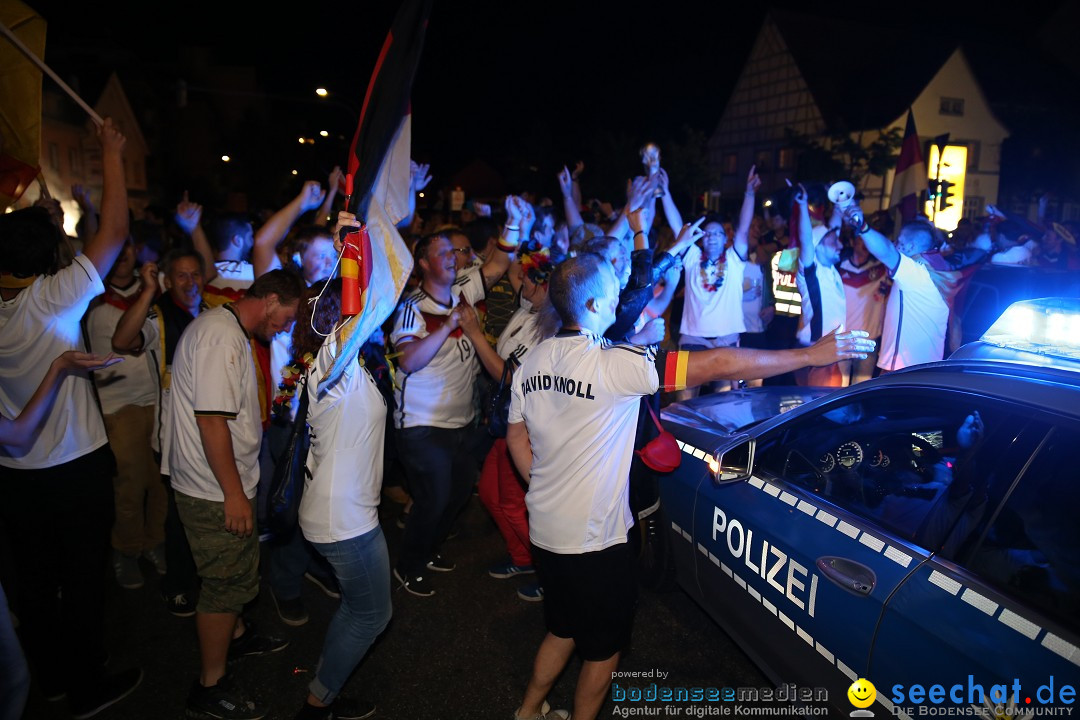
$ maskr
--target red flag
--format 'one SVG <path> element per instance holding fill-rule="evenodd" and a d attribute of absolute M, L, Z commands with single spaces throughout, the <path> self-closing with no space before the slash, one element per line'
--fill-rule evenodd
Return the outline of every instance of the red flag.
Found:
<path fill-rule="evenodd" d="M 914 219 L 918 216 L 920 197 L 927 187 L 927 173 L 914 120 L 913 111 L 909 110 L 899 158 L 895 170 L 890 202 L 890 206 L 899 207 L 902 221 L 907 222 Z"/>

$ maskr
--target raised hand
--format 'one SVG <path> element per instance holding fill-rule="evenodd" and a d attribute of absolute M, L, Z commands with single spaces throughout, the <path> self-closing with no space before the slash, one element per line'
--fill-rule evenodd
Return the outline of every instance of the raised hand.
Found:
<path fill-rule="evenodd" d="M 806 205 L 808 201 L 808 193 L 805 187 L 802 183 L 798 183 L 798 191 L 794 194 L 793 198 L 796 203 L 801 206 Z"/>
<path fill-rule="evenodd" d="M 752 165 L 748 174 L 746 188 L 746 193 L 754 193 L 761 187 L 762 182 L 756 171 L 756 165 Z M 800 187 L 805 193 L 805 188 Z"/>
<path fill-rule="evenodd" d="M 704 237 L 704 232 L 701 228 L 706 216 L 703 216 L 693 223 L 688 223 L 684 225 L 679 234 L 676 241 L 676 245 L 682 246 L 691 244 Z"/>
<path fill-rule="evenodd" d="M 584 162 L 579 160 L 575 164 L 571 177 L 573 181 L 577 181 L 580 176 L 583 172 L 585 168 Z"/>
<path fill-rule="evenodd" d="M 349 228 L 361 228 L 361 224 L 356 218 L 354 214 L 342 209 L 338 214 L 336 223 L 330 232 L 334 240 L 335 251 L 340 255 L 343 249 L 343 243 L 341 239 L 341 230 Z"/>
<path fill-rule="evenodd" d="M 522 217 L 522 210 L 521 206 L 523 202 L 519 197 L 512 195 L 508 195 L 505 200 L 504 206 L 508 219 L 508 224 L 520 226 L 520 222 Z"/>
<path fill-rule="evenodd" d="M 649 178 L 642 176 L 637 176 L 628 184 L 628 206 L 631 211 L 642 208 L 648 200 L 652 199 L 652 185 Z"/>
<path fill-rule="evenodd" d="M 490 204 L 474 201 L 473 203 L 474 211 L 478 216 L 485 217 L 490 217 L 492 212 Z"/>
<path fill-rule="evenodd" d="M 316 209 L 320 207 L 325 197 L 325 193 L 322 189 L 318 181 L 306 181 L 301 191 L 297 197 L 300 201 L 301 213 Z"/>
<path fill-rule="evenodd" d="M 410 185 L 413 192 L 418 192 L 424 189 L 433 177 L 429 174 L 430 164 L 419 164 L 410 160 Z"/>
<path fill-rule="evenodd" d="M 328 177 L 328 193 L 336 193 L 343 186 L 345 175 L 339 166 L 334 166 Z"/>
<path fill-rule="evenodd" d="M 103 124 L 97 128 L 97 132 L 98 138 L 102 146 L 103 151 L 109 153 L 121 154 L 126 143 L 126 138 L 119 130 L 114 123 L 112 118 L 104 118 Z"/>
<path fill-rule="evenodd" d="M 663 168 L 659 168 L 655 176 L 655 186 L 660 192 L 661 196 L 666 196 L 669 191 L 669 176 Z"/>
<path fill-rule="evenodd" d="M 186 234 L 190 236 L 199 225 L 201 220 L 201 215 L 203 210 L 202 206 L 196 203 L 192 203 L 189 199 L 188 191 L 185 190 L 183 194 L 182 199 L 176 208 L 175 219 L 177 223 Z"/>
<path fill-rule="evenodd" d="M 157 264 L 153 261 L 144 263 L 140 268 L 139 276 L 142 283 L 144 292 L 152 292 L 156 294 L 158 290 L 158 281 L 159 269 Z"/>
<path fill-rule="evenodd" d="M 565 165 L 557 175 L 557 178 L 559 183 L 560 189 L 564 197 L 571 197 L 572 193 L 573 181 L 572 175 Z"/>
<path fill-rule="evenodd" d="M 89 192 L 82 184 L 73 184 L 71 188 L 71 193 L 73 198 L 79 207 L 84 213 L 89 212 L 94 210 L 94 206 Z"/>

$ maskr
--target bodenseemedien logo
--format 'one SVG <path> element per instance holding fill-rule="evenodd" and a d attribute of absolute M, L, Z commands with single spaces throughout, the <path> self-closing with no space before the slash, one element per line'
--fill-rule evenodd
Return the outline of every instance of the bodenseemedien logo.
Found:
<path fill-rule="evenodd" d="M 875 686 L 869 681 L 864 678 L 858 678 L 848 689 L 847 694 L 849 701 L 856 709 L 850 713 L 850 717 L 874 717 L 874 712 L 867 709 L 874 703 L 877 694 Z"/>

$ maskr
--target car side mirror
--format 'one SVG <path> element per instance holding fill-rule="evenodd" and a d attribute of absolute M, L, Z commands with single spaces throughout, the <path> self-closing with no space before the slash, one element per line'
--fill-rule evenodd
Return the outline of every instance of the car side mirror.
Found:
<path fill-rule="evenodd" d="M 741 434 L 735 436 L 727 443 L 715 452 L 709 463 L 715 484 L 720 484 L 746 480 L 752 475 L 756 441 L 748 435 Z"/>

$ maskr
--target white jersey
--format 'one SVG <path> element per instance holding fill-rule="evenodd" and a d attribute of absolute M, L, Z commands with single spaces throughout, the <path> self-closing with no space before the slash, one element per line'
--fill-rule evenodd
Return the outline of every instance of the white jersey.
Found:
<path fill-rule="evenodd" d="M 340 379 L 328 389 L 321 388 L 318 379 L 326 375 L 333 363 L 337 348 L 334 336 L 325 341 L 309 371 L 309 408 L 307 420 L 310 427 L 311 446 L 307 459 L 307 479 L 299 510 L 299 523 L 305 538 L 314 543 L 338 542 L 362 535 L 378 526 L 378 510 L 383 473 L 386 403 L 370 373 L 355 359 L 346 366 Z"/>
<path fill-rule="evenodd" d="M 947 304 L 931 278 L 929 268 L 902 254 L 892 279 L 894 285 L 887 299 L 878 366 L 884 370 L 895 370 L 921 363 L 938 361 L 943 358 L 949 311 Z"/>
<path fill-rule="evenodd" d="M 145 407 L 155 405 L 158 399 L 158 375 L 154 353 L 143 352 L 137 355 L 126 355 L 124 362 L 93 372 L 93 378 L 103 414 L 110 415 L 129 405 Z M 86 315 L 86 328 L 91 353 L 106 354 L 112 352 L 112 338 L 118 323 L 126 310 L 105 300 L 91 309 Z M 141 293 L 142 285 L 136 282 L 126 289 L 110 285 L 114 298 L 126 299 L 136 297 Z"/>
<path fill-rule="evenodd" d="M 69 350 L 85 351 L 80 322 L 92 298 L 105 290 L 93 262 L 80 254 L 69 266 L 50 276 L 41 276 L 9 301 L 0 301 L 0 416 L 16 418 L 31 398 L 56 357 Z M 22 469 L 36 469 L 54 467 L 76 459 L 105 445 L 108 440 L 90 380 L 84 374 L 72 373 L 67 375 L 60 384 L 55 401 L 33 442 L 27 449 L 0 445 L 0 466 Z"/>
<path fill-rule="evenodd" d="M 705 338 L 713 338 L 746 332 L 742 308 L 744 275 L 746 263 L 732 247 L 727 249 L 719 266 L 722 276 L 722 284 L 711 292 L 705 285 L 701 267 L 702 251 L 697 245 L 691 245 L 684 257 L 685 298 L 681 326 L 681 334 Z"/>
<path fill-rule="evenodd" d="M 253 265 L 245 261 L 218 261 L 214 263 L 218 274 L 208 285 L 214 288 L 246 291 L 254 281 Z"/>
<path fill-rule="evenodd" d="M 813 269 L 819 292 L 821 315 L 820 335 L 814 338 L 815 314 L 814 303 L 801 263 L 796 279 L 802 301 L 802 313 L 796 337 L 800 344 L 807 346 L 846 323 L 846 298 L 842 279 L 835 266 L 826 266 L 819 262 L 814 262 Z"/>
<path fill-rule="evenodd" d="M 226 417 L 232 441 L 234 459 L 246 496 L 254 497 L 259 478 L 258 458 L 262 435 L 257 375 L 248 334 L 229 305 L 202 312 L 183 332 L 173 359 L 167 447 L 162 450 L 168 453 L 168 468 L 174 490 L 189 496 L 217 502 L 224 501 L 222 490 L 207 461 L 197 423 L 198 416 Z"/>
<path fill-rule="evenodd" d="M 533 457 L 526 503 L 529 511 L 530 539 L 536 546 L 562 555 L 596 551 L 625 542 L 632 519 L 628 498 L 628 479 L 637 425 L 639 398 L 657 391 L 666 372 L 657 368 L 657 357 L 652 349 L 629 345 L 615 345 L 589 332 L 564 332 L 535 346 L 514 375 L 509 423 L 526 423 Z M 686 358 L 688 353 L 662 353 L 664 364 L 671 358 Z M 685 363 L 681 375 L 685 381 Z"/>
<path fill-rule="evenodd" d="M 849 257 L 840 264 L 839 269 L 844 286 L 847 305 L 847 328 L 853 330 L 858 329 L 867 331 L 872 339 L 881 336 L 884 318 L 886 300 L 889 288 L 889 282 L 887 270 L 881 262 L 871 256 L 864 264 L 856 266 Z"/>
<path fill-rule="evenodd" d="M 515 367 L 520 366 L 522 359 L 529 349 L 538 344 L 537 331 L 539 315 L 531 306 L 519 308 L 513 315 L 500 335 L 495 348 L 498 355 L 504 360 L 512 360 Z"/>
<path fill-rule="evenodd" d="M 447 428 L 462 428 L 474 419 L 473 391 L 479 365 L 472 343 L 459 327 L 446 339 L 430 362 L 424 367 L 412 373 L 399 371 L 395 392 L 395 427 L 402 428 L 424 426 Z M 460 294 L 472 305 L 485 298 L 483 277 L 478 266 L 462 270 L 451 289 L 451 305 L 443 305 L 420 288 L 409 295 L 398 307 L 390 340 L 396 346 L 423 338 L 442 325 L 458 303 Z"/>

